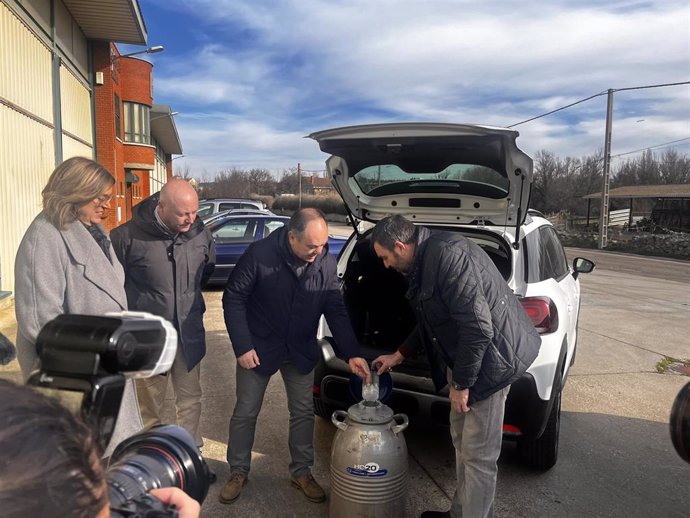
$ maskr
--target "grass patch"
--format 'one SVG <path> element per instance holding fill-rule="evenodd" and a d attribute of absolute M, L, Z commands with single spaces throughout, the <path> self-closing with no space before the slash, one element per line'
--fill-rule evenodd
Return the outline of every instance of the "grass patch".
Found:
<path fill-rule="evenodd" d="M 662 360 L 657 363 L 656 368 L 657 372 L 662 374 L 668 371 L 669 368 L 674 364 L 678 364 L 685 367 L 690 367 L 690 360 L 683 360 L 665 356 Z"/>

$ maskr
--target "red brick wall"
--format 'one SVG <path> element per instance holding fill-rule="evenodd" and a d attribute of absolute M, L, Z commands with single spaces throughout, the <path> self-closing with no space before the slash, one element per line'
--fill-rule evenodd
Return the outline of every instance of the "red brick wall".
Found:
<path fill-rule="evenodd" d="M 131 211 L 126 210 L 148 195 L 150 191 L 149 175 L 148 171 L 132 170 L 140 179 L 135 189 L 126 189 L 124 163 L 146 164 L 153 167 L 154 163 L 154 148 L 144 145 L 124 144 L 124 118 L 123 103 L 129 101 L 152 106 L 151 87 L 152 65 L 146 61 L 132 57 L 118 59 L 112 62 L 111 55 L 121 55 L 115 46 L 107 42 L 93 41 L 94 71 L 103 73 L 104 85 L 95 85 L 96 159 L 113 174 L 116 180 L 115 191 L 110 213 L 104 223 L 107 228 L 111 229 L 129 219 Z M 121 139 L 116 138 L 114 98 L 115 93 L 120 97 L 121 126 L 120 131 Z M 131 197 L 133 192 L 142 194 L 136 200 Z M 117 220 L 118 208 L 121 219 Z"/>
<path fill-rule="evenodd" d="M 125 208 L 124 151 L 122 142 L 116 138 L 115 123 L 114 95 L 117 94 L 122 100 L 121 89 L 121 81 L 115 66 L 111 66 L 111 45 L 107 42 L 93 41 L 93 49 L 94 71 L 103 73 L 103 85 L 95 84 L 94 89 L 96 136 L 96 160 L 110 171 L 116 179 L 113 201 L 108 216 L 104 223 L 107 228 L 111 229 L 124 221 Z M 118 207 L 122 218 L 119 224 L 117 220 Z M 121 125 L 122 123 L 122 107 L 121 109 Z M 121 127 L 121 135 L 123 135 L 123 128 Z"/>
<path fill-rule="evenodd" d="M 131 102 L 135 102 L 145 104 L 150 107 L 153 103 L 151 95 L 151 77 L 153 65 L 146 61 L 133 57 L 120 59 L 120 74 L 123 79 L 122 86 L 122 90 L 123 98 Z"/>

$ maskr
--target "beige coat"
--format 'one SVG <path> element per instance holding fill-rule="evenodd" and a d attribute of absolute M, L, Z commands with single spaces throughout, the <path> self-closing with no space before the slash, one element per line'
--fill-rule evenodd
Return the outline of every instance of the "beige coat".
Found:
<path fill-rule="evenodd" d="M 111 246 L 111 263 L 94 239 L 79 221 L 69 224 L 65 230 L 58 230 L 41 212 L 29 227 L 20 244 L 15 263 L 15 307 L 18 326 L 17 341 L 17 355 L 25 380 L 38 363 L 35 342 L 40 329 L 49 321 L 61 314 L 77 314 L 100 315 L 112 311 L 121 311 L 127 309 L 127 302 L 124 286 L 124 272 Z M 142 424 L 133 383 L 129 381 L 126 387 L 111 446 L 142 429 Z"/>

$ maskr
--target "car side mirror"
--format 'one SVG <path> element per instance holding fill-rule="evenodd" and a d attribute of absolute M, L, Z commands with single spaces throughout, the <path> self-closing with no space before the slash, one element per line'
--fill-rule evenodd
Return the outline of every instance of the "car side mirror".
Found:
<path fill-rule="evenodd" d="M 580 273 L 589 273 L 593 271 L 596 265 L 591 261 L 587 259 L 580 257 L 576 257 L 573 261 L 573 276 L 576 280 Z"/>

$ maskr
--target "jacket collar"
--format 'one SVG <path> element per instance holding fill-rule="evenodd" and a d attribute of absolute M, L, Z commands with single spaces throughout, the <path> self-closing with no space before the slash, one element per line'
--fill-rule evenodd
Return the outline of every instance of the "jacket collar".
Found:
<path fill-rule="evenodd" d="M 288 229 L 286 225 L 271 233 L 267 239 L 273 238 L 275 243 L 278 248 L 281 257 L 292 272 L 293 270 L 290 265 L 295 259 L 295 257 L 290 246 L 288 238 Z M 305 278 L 321 268 L 321 263 L 328 252 L 328 244 L 326 244 L 323 251 L 306 270 L 304 275 L 300 278 Z"/>
<path fill-rule="evenodd" d="M 408 295 L 415 292 L 421 281 L 423 260 L 423 258 L 431 232 L 428 228 L 421 226 L 417 226 L 415 233 L 415 247 L 413 263 L 410 274 L 408 278 L 408 284 L 409 286 Z"/>
<path fill-rule="evenodd" d="M 67 227 L 59 232 L 70 254 L 74 259 L 76 263 L 83 266 L 85 278 L 95 285 L 99 287 L 109 296 L 119 304 L 122 309 L 127 309 L 126 295 L 124 289 L 124 274 L 111 245 L 111 261 L 107 258 L 87 229 L 77 220 L 65 226 Z M 100 231 L 107 235 L 106 230 L 101 225 L 97 225 Z M 108 274 L 114 267 L 116 275 Z"/>
<path fill-rule="evenodd" d="M 186 232 L 174 235 L 165 227 L 158 222 L 155 211 L 159 201 L 160 193 L 157 192 L 143 200 L 136 206 L 134 207 L 132 220 L 134 224 L 146 233 L 160 239 L 190 240 L 194 237 L 202 232 L 205 227 L 200 218 L 196 218 L 190 229 Z"/>

